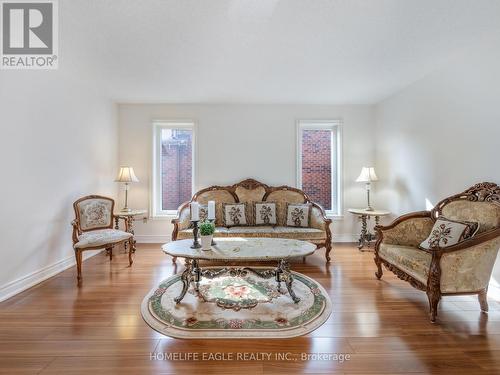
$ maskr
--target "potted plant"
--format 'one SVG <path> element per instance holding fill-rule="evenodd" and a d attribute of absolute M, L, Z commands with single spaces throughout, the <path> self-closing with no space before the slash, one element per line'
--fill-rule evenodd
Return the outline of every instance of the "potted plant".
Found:
<path fill-rule="evenodd" d="M 201 240 L 202 250 L 211 250 L 211 245 L 215 229 L 215 225 L 209 221 L 205 221 L 200 224 L 199 229 L 201 237 Z"/>

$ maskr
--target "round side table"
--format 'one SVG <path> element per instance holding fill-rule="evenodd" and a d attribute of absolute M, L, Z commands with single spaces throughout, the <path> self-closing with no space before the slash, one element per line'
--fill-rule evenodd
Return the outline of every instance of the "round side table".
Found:
<path fill-rule="evenodd" d="M 379 224 L 380 218 L 381 217 L 389 215 L 392 212 L 385 210 L 370 210 L 354 208 L 351 208 L 347 211 L 358 216 L 361 221 L 361 229 L 358 246 L 358 248 L 361 252 L 365 245 L 370 246 L 371 241 L 376 239 L 376 235 L 371 233 L 368 228 L 368 224 L 367 221 L 374 217 L 375 221 L 375 226 Z"/>
<path fill-rule="evenodd" d="M 141 209 L 133 209 L 129 211 L 118 211 L 114 213 L 115 223 L 115 229 L 119 229 L 119 221 L 120 219 L 124 220 L 125 226 L 125 231 L 134 235 L 134 221 L 136 216 L 142 216 L 142 220 L 145 222 L 147 219 L 147 210 Z M 133 251 L 135 252 L 135 247 L 136 241 L 134 238 L 134 247 Z M 125 251 L 127 245 L 125 243 Z"/>

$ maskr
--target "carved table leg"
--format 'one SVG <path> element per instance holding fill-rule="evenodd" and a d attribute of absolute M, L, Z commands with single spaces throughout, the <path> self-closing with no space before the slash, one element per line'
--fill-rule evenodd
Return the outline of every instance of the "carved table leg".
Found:
<path fill-rule="evenodd" d="M 201 270 L 199 267 L 198 260 L 193 260 L 192 263 L 193 273 L 195 285 L 195 291 L 198 292 L 199 292 L 199 283 L 201 278 L 201 274 L 202 274 Z"/>
<path fill-rule="evenodd" d="M 132 216 L 128 216 L 125 222 L 126 224 L 126 232 L 130 233 L 133 235 L 135 235 L 134 228 L 134 217 Z M 134 236 L 133 239 L 134 237 L 133 241 L 132 252 L 135 253 L 136 249 L 136 241 Z"/>
<path fill-rule="evenodd" d="M 121 219 L 117 216 L 115 216 L 115 229 L 118 230 L 119 230 L 119 219 Z"/>
<path fill-rule="evenodd" d="M 359 239 L 358 248 L 360 250 L 364 247 L 367 236 L 367 216 L 365 215 L 361 215 L 360 218 L 362 227 Z"/>
<path fill-rule="evenodd" d="M 292 299 L 295 303 L 297 303 L 301 300 L 295 294 L 292 288 L 293 278 L 293 276 L 290 271 L 289 267 L 289 263 L 285 260 L 280 260 L 278 266 L 277 274 L 280 279 L 280 281 L 284 281 L 288 291 Z"/>
<path fill-rule="evenodd" d="M 191 259 L 187 258 L 186 257 L 185 264 L 185 269 L 183 272 L 181 276 L 181 280 L 183 284 L 182 290 L 180 295 L 179 296 L 174 298 L 174 301 L 178 304 L 184 297 L 188 289 L 193 277 L 192 270 L 193 272 Z"/>
<path fill-rule="evenodd" d="M 280 268 L 278 263 L 278 269 L 277 267 L 275 277 L 277 284 L 277 291 L 280 293 L 282 293 L 281 288 L 281 272 L 282 272 Z"/>

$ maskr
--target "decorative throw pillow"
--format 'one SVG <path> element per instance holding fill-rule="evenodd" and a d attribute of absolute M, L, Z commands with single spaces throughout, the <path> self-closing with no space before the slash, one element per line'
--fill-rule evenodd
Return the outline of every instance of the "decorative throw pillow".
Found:
<path fill-rule="evenodd" d="M 254 202 L 253 207 L 254 214 L 253 216 L 255 225 L 277 225 L 277 219 L 276 202 Z"/>
<path fill-rule="evenodd" d="M 286 226 L 297 227 L 309 227 L 310 215 L 311 209 L 311 205 L 307 203 L 303 204 L 295 204 L 287 203 L 286 218 Z"/>
<path fill-rule="evenodd" d="M 434 224 L 430 234 L 427 239 L 422 242 L 419 247 L 423 249 L 442 248 L 448 247 L 454 245 L 475 235 L 479 228 L 479 224 L 474 222 L 459 221 L 448 219 L 444 217 L 439 217 Z"/>
<path fill-rule="evenodd" d="M 208 205 L 204 205 L 200 204 L 199 207 L 199 223 L 201 223 L 207 220 L 208 216 Z M 191 221 L 189 224 L 190 229 L 194 227 L 194 225 Z"/>
<path fill-rule="evenodd" d="M 203 222 L 207 220 L 208 216 L 208 204 L 202 205 L 200 203 L 199 208 L 199 218 L 200 222 Z"/>
<path fill-rule="evenodd" d="M 244 226 L 249 224 L 247 217 L 247 207 L 246 203 L 223 203 L 223 212 L 224 224 L 226 227 L 237 226 Z"/>

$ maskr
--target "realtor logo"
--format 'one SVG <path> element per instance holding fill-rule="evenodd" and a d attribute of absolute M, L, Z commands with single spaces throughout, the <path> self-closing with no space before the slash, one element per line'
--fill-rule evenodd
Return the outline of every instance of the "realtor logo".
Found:
<path fill-rule="evenodd" d="M 45 0 L 33 2 L 25 2 L 17 0 L 0 0 L 1 18 L 1 65 L 1 69 L 58 69 L 58 12 L 56 0 Z"/>

